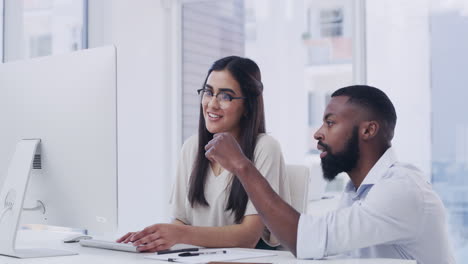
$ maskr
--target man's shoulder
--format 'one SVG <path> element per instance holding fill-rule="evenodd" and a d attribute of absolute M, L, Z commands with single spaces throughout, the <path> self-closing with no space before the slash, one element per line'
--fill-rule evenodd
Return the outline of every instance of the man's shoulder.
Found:
<path fill-rule="evenodd" d="M 425 199 L 425 193 L 429 192 L 433 192 L 432 188 L 427 176 L 422 171 L 412 164 L 397 162 L 391 166 L 379 181 L 375 183 L 372 189 L 374 195 L 381 197 L 382 194 L 389 197 L 392 197 L 392 200 L 399 200 L 400 202 L 411 201 L 410 204 L 414 205 L 424 203 Z"/>
<path fill-rule="evenodd" d="M 388 170 L 382 178 L 384 180 L 392 180 L 406 182 L 411 182 L 418 181 L 427 182 L 426 178 L 427 178 L 425 174 L 417 167 L 411 164 L 407 163 L 399 162 L 395 162 Z"/>

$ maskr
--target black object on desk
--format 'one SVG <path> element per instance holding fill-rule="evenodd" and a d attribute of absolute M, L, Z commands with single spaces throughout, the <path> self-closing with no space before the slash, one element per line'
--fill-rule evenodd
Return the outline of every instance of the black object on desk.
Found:
<path fill-rule="evenodd" d="M 181 253 L 177 256 L 184 257 L 196 256 L 203 255 L 220 254 L 225 254 L 228 252 L 225 250 L 221 250 L 223 251 L 218 251 L 200 252 L 193 253 L 191 252 L 187 252 Z"/>
<path fill-rule="evenodd" d="M 192 252 L 197 251 L 200 249 L 198 248 L 182 248 L 184 249 L 170 250 L 164 250 L 157 252 L 158 255 L 165 254 L 177 253 L 182 252 Z"/>

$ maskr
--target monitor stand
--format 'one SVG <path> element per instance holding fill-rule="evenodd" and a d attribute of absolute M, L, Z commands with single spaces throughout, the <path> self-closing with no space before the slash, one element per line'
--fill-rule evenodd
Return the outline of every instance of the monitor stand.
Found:
<path fill-rule="evenodd" d="M 24 199 L 30 175 L 33 159 L 41 139 L 27 139 L 21 141 L 17 144 L 15 152 L 12 159 L 3 185 L 0 194 L 0 233 L 2 237 L 0 241 L 0 255 L 2 255 L 19 258 L 27 258 L 46 257 L 74 255 L 78 253 L 63 250 L 34 248 L 15 248 L 17 233 L 23 208 Z"/>

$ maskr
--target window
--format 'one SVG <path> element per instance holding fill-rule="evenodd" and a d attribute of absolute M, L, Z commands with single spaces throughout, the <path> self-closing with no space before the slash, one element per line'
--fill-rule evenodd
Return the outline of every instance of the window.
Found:
<path fill-rule="evenodd" d="M 468 118 L 466 114 L 466 103 L 465 99 L 468 95 L 466 85 L 468 78 L 465 72 L 468 64 L 468 16 L 458 11 L 449 10 L 436 12 L 430 15 L 431 39 L 430 47 L 431 51 L 431 80 L 432 150 L 432 181 L 434 189 L 438 192 L 445 205 L 448 212 L 448 219 L 457 261 L 461 263 L 468 258 L 468 181 L 467 177 L 468 171 Z"/>
<path fill-rule="evenodd" d="M 30 58 L 70 52 L 85 48 L 87 47 L 87 0 L 24 0 L 20 1 L 10 1 L 11 5 L 6 6 L 6 12 L 9 12 L 8 21 L 5 21 L 6 30 L 5 39 L 5 61 L 9 61 L 26 58 Z"/>
<path fill-rule="evenodd" d="M 343 34 L 343 8 L 337 8 L 333 9 L 324 9 L 320 11 L 320 27 L 321 37 L 341 37 Z"/>
<path fill-rule="evenodd" d="M 302 36 L 304 42 L 308 48 L 308 64 L 312 65 L 335 64 L 352 63 L 352 1 L 336 1 L 332 3 L 325 1 L 313 1 L 308 6 L 306 19 L 307 23 L 307 29 Z"/>
<path fill-rule="evenodd" d="M 182 110 L 183 114 L 182 121 L 182 136 L 184 141 L 193 134 L 197 133 L 200 103 L 196 90 L 201 88 L 205 79 L 208 70 L 212 63 L 216 60 L 226 56 L 233 55 L 244 56 L 244 6 L 242 0 L 213 0 L 205 1 L 188 1 L 182 4 Z"/>

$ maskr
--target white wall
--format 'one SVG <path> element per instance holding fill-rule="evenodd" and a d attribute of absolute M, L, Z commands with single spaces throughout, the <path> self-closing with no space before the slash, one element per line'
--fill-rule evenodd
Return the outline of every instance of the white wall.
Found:
<path fill-rule="evenodd" d="M 176 89 L 172 84 L 172 68 L 174 63 L 171 59 L 173 48 L 171 44 L 172 36 L 170 25 L 171 18 L 175 1 L 140 0 L 136 1 L 118 0 L 89 1 L 89 48 L 112 44 L 117 47 L 118 73 L 118 141 L 119 155 L 118 159 L 119 181 L 119 224 L 121 232 L 130 231 L 155 223 L 168 220 L 169 212 L 168 203 L 174 171 L 173 166 L 175 158 L 178 154 L 178 147 L 173 145 L 176 135 L 171 130 L 174 121 L 172 111 L 175 107 L 171 102 Z"/>
<path fill-rule="evenodd" d="M 366 1 L 367 59 L 367 80 L 369 85 L 375 86 L 385 91 L 395 105 L 398 117 L 397 126 L 393 143 L 399 160 L 412 163 L 421 169 L 430 177 L 431 144 L 430 101 L 430 84 L 429 23 L 428 15 L 429 5 L 427 0 L 385 0 L 373 1 Z"/>

